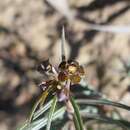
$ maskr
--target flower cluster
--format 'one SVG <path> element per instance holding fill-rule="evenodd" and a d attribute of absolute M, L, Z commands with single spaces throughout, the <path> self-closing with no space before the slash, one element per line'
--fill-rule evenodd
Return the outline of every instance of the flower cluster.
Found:
<path fill-rule="evenodd" d="M 53 79 L 42 82 L 39 86 L 44 90 L 42 91 L 47 91 L 53 93 L 51 94 L 56 94 L 58 97 L 59 101 L 63 101 L 68 100 L 70 93 L 70 86 L 73 84 L 78 84 L 81 80 L 82 76 L 84 76 L 84 69 L 81 65 L 80 66 L 78 62 L 73 60 L 69 61 L 67 61 L 63 60 L 59 65 L 57 69 L 50 64 L 49 60 L 46 60 L 42 62 L 38 67 L 38 71 L 39 71 L 43 73 L 44 73 L 49 76 L 51 75 L 53 78 Z"/>

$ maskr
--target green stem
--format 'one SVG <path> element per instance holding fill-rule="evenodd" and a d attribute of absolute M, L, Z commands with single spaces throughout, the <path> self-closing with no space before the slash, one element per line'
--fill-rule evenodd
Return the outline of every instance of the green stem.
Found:
<path fill-rule="evenodd" d="M 77 116 L 75 117 L 77 121 L 74 123 L 78 123 L 79 125 L 79 129 L 77 130 L 84 130 L 83 126 L 83 122 L 81 116 L 79 112 L 79 108 L 75 101 L 73 97 L 70 96 L 70 100 L 74 109 L 74 116 Z M 77 127 L 76 125 L 75 127 Z M 75 120 L 75 119 L 74 118 L 74 120 Z"/>
<path fill-rule="evenodd" d="M 46 130 L 50 130 L 52 119 L 55 109 L 57 101 L 57 97 L 55 96 L 53 99 L 53 100 L 50 110 L 48 114 L 48 118 L 47 123 Z"/>
<path fill-rule="evenodd" d="M 75 114 L 74 112 L 73 118 L 75 127 L 76 130 L 80 130 L 80 128 L 79 123 Z"/>

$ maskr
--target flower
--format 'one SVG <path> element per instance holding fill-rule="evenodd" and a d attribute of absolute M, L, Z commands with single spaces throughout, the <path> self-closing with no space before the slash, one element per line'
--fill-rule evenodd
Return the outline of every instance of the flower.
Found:
<path fill-rule="evenodd" d="M 78 62 L 73 60 L 69 61 L 64 60 L 59 64 L 58 68 L 53 67 L 50 63 L 48 58 L 47 60 L 43 61 L 38 65 L 37 69 L 40 73 L 44 73 L 49 76 L 53 76 L 53 79 L 45 81 L 44 81 L 38 85 L 42 88 L 43 91 L 48 91 L 48 92 L 53 94 L 54 95 L 56 94 L 60 102 L 61 101 L 65 101 L 69 99 L 70 91 L 70 89 L 71 85 L 76 84 L 77 84 L 81 81 L 82 77 L 85 74 L 84 69 Z"/>

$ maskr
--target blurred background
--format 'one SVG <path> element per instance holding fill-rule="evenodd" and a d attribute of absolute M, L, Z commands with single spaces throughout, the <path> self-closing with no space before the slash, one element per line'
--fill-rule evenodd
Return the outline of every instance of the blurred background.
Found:
<path fill-rule="evenodd" d="M 55 65 L 60 62 L 60 48 L 61 28 L 64 24 L 66 33 L 66 42 L 65 46 L 66 54 L 68 59 L 75 59 L 79 61 L 79 63 L 85 66 L 86 76 L 86 81 L 91 85 L 93 89 L 102 93 L 108 98 L 115 101 L 130 105 L 130 0 L 58 0 L 1 0 L 0 3 L 0 130 L 14 130 L 27 119 L 29 113 L 33 105 L 41 91 L 37 86 L 45 78 L 36 71 L 36 65 L 45 58 L 49 57 L 51 62 Z M 121 116 L 130 120 L 130 113 L 123 110 L 119 110 Z"/>

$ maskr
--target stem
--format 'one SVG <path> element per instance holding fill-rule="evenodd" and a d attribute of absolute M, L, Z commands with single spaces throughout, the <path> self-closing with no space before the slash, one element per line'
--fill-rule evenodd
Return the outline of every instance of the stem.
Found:
<path fill-rule="evenodd" d="M 84 130 L 83 126 L 83 122 L 81 116 L 79 112 L 79 108 L 74 99 L 72 96 L 70 96 L 70 100 L 74 109 L 74 122 L 79 124 L 79 129 L 77 130 Z M 76 124 L 75 127 L 77 127 Z M 76 122 L 76 120 L 77 120 L 77 121 Z"/>
<path fill-rule="evenodd" d="M 75 114 L 74 112 L 73 118 L 75 127 L 76 130 L 80 130 L 80 128 L 79 123 Z"/>

